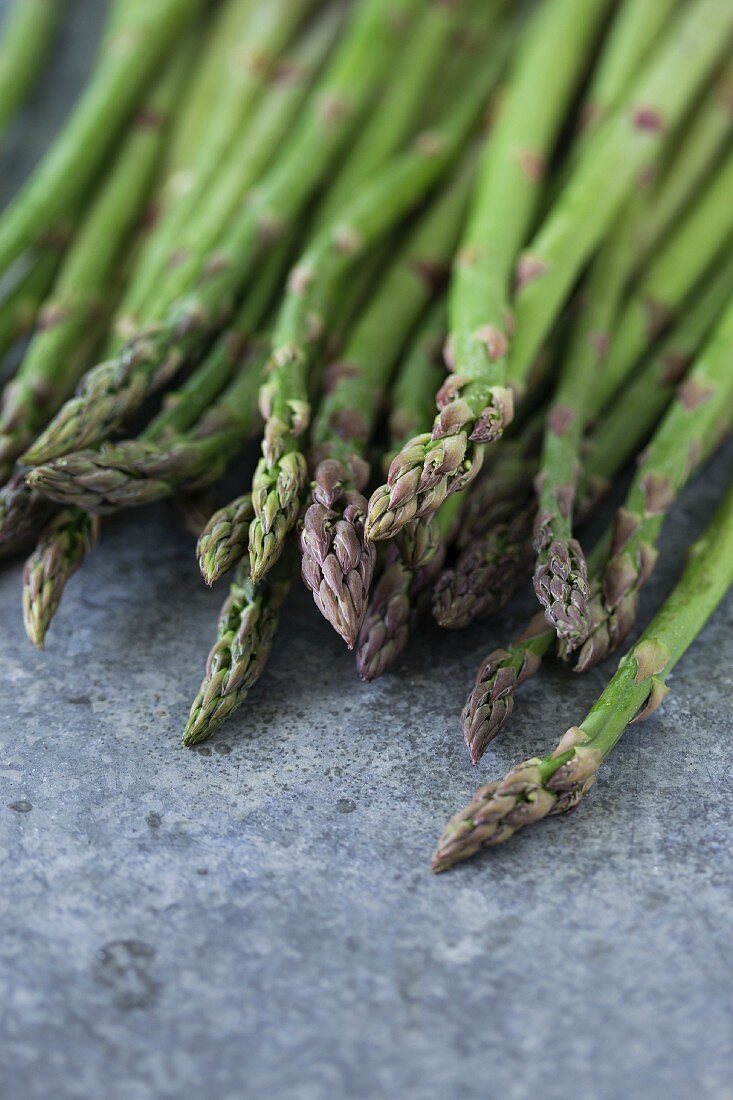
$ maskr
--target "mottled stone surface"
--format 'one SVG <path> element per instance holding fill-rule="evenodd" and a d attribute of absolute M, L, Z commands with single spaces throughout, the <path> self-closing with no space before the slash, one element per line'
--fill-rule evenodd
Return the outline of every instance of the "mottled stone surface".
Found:
<path fill-rule="evenodd" d="M 675 674 L 662 712 L 628 733 L 578 814 L 549 822 L 447 876 L 432 878 L 426 864 L 441 825 L 479 783 L 547 745 L 584 712 L 609 673 L 606 665 L 581 680 L 551 669 L 526 687 L 509 730 L 473 771 L 461 742 L 457 718 L 479 657 L 508 636 L 504 625 L 449 636 L 430 629 L 383 682 L 360 686 L 342 645 L 299 591 L 287 610 L 287 631 L 250 703 L 215 740 L 195 753 L 177 747 L 183 719 L 198 683 L 222 591 L 206 592 L 197 577 L 190 539 L 165 507 L 107 523 L 99 548 L 72 586 L 43 656 L 28 648 L 20 625 L 18 564 L 0 573 L 0 1094 L 10 1100 L 280 1099 L 297 1100 L 599 1098 L 731 1097 L 733 991 L 731 810 L 733 602 L 729 599 Z M 96 0 L 74 0 L 64 50 L 19 132 L 5 145 L 3 181 L 43 144 L 99 22 Z M 733 466 L 732 448 L 688 493 L 669 526 L 664 559 L 642 602 L 648 615 L 679 571 L 685 542 L 707 519 Z M 513 630 L 533 604 L 530 596 L 509 612 Z"/>

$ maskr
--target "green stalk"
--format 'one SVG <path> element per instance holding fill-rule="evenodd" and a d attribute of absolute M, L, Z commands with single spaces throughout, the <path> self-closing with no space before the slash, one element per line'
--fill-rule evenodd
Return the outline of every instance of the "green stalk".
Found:
<path fill-rule="evenodd" d="M 53 283 L 68 242 L 65 235 L 58 237 L 54 235 L 53 239 L 31 263 L 29 268 L 5 297 L 0 305 L 0 358 L 21 338 L 33 329 L 44 301 Z"/>
<path fill-rule="evenodd" d="M 255 182 L 288 131 L 316 64 L 322 60 L 324 45 L 332 43 L 337 22 L 332 12 L 318 24 L 314 63 L 314 35 L 306 37 L 305 72 L 301 74 L 297 48 L 293 59 L 279 57 L 316 0 L 270 0 L 265 4 L 244 0 L 231 0 L 221 17 L 230 29 L 226 40 L 211 43 L 216 53 L 224 47 L 219 66 L 221 86 L 208 105 L 208 119 L 198 142 L 188 142 L 186 154 L 181 149 L 160 192 L 157 224 L 137 264 L 124 308 L 139 323 L 155 317 L 155 310 L 161 301 L 167 306 L 189 287 L 197 269 L 196 259 L 212 247 L 249 187 Z M 273 83 L 276 94 L 274 110 L 263 95 Z M 284 62 L 285 86 L 279 90 L 278 60 Z M 291 89 L 289 63 L 295 60 L 297 77 Z"/>
<path fill-rule="evenodd" d="M 174 303 L 159 323 L 147 327 L 127 343 L 120 356 L 98 366 L 83 379 L 77 396 L 66 404 L 26 457 L 33 464 L 103 440 L 137 409 L 146 396 L 163 386 L 174 376 L 184 359 L 199 357 L 209 335 L 223 325 L 234 308 L 236 298 L 262 256 L 293 229 L 307 203 L 321 183 L 369 101 L 396 47 L 398 17 L 414 14 L 419 0 L 365 0 L 296 125 L 288 144 L 230 226 L 229 235 L 213 256 L 206 277 L 194 292 Z"/>
<path fill-rule="evenodd" d="M 360 260 L 429 192 L 456 160 L 476 120 L 494 75 L 488 65 L 478 81 L 467 88 L 463 100 L 453 105 L 447 120 L 416 141 L 411 150 L 393 159 L 372 182 L 364 185 L 334 227 L 317 234 L 291 275 L 290 286 L 275 327 L 269 378 L 260 398 L 266 421 L 261 458 L 253 482 L 254 520 L 250 528 L 250 559 L 253 578 L 259 579 L 279 556 L 284 539 L 296 520 L 306 476 L 306 462 L 299 449 L 298 438 L 307 427 L 310 415 L 307 387 L 310 368 L 329 308 L 349 272 L 357 268 Z"/>
<path fill-rule="evenodd" d="M 434 511 L 449 492 L 464 486 L 480 467 L 484 444 L 498 439 L 513 416 L 513 393 L 506 385 L 506 356 L 509 344 L 509 299 L 516 258 L 537 210 L 545 168 L 606 8 L 608 0 L 562 0 L 541 6 L 531 26 L 523 33 L 500 113 L 486 145 L 467 228 L 455 262 L 450 295 L 450 333 L 447 356 L 453 372 L 435 397 L 439 412 L 430 435 L 411 439 L 392 463 L 386 484 L 375 491 L 370 502 L 367 530 L 370 539 L 386 539 L 413 517 Z M 560 53 L 564 64 L 556 65 Z"/>
<path fill-rule="evenodd" d="M 85 365 L 74 352 L 86 333 L 104 311 L 115 289 L 117 265 L 148 197 L 160 157 L 169 115 L 177 98 L 185 73 L 184 65 L 176 60 L 159 82 L 135 122 L 108 177 L 102 185 L 67 254 L 49 300 L 43 306 L 39 329 L 14 380 L 5 388 L 0 407 L 0 464 L 12 463 L 32 441 L 72 391 Z"/>
<path fill-rule="evenodd" d="M 583 462 L 583 479 L 595 492 L 607 490 L 609 478 L 630 461 L 643 438 L 647 437 L 671 399 L 677 386 L 688 370 L 697 352 L 733 294 L 733 251 L 729 251 L 715 267 L 687 305 L 683 315 L 659 348 L 653 351 L 624 389 L 623 400 L 614 403 L 595 427 L 589 440 Z M 630 430 L 630 417 L 633 417 L 633 430 Z"/>
<path fill-rule="evenodd" d="M 442 871 L 482 849 L 508 839 L 519 828 L 549 815 L 574 809 L 593 784 L 601 763 L 617 744 L 630 722 L 642 720 L 658 708 L 668 690 L 666 683 L 670 673 L 703 628 L 733 582 L 733 488 L 729 490 L 709 528 L 693 546 L 686 567 L 675 589 L 633 649 L 622 658 L 616 673 L 580 726 L 570 727 L 551 755 L 526 761 L 513 769 L 502 781 L 481 787 L 469 805 L 451 819 L 442 835 L 433 859 L 433 870 Z"/>
<path fill-rule="evenodd" d="M 128 49 L 107 56 L 91 80 L 67 125 L 26 184 L 0 217 L 0 273 L 78 203 L 113 147 L 124 124 L 133 112 L 150 78 L 206 0 L 159 0 L 156 4 L 146 5 L 133 28 L 128 28 Z"/>
<path fill-rule="evenodd" d="M 693 112 L 673 146 L 658 180 L 645 206 L 644 217 L 637 220 L 634 243 L 637 269 L 646 261 L 651 253 L 673 228 L 693 197 L 697 202 L 698 193 L 725 151 L 733 133 L 733 62 L 724 67 L 723 71 L 708 90 L 701 103 Z"/>
<path fill-rule="evenodd" d="M 355 190 L 393 155 L 415 131 L 424 109 L 425 98 L 432 84 L 438 77 L 449 51 L 450 43 L 467 19 L 467 4 L 431 4 L 417 23 L 412 34 L 406 41 L 399 65 L 355 142 L 353 149 L 330 185 L 317 214 L 316 228 L 322 228 L 336 219 L 342 208 L 347 206 Z"/>
<path fill-rule="evenodd" d="M 385 466 L 404 443 L 428 424 L 433 416 L 433 393 L 443 374 L 442 349 L 447 329 L 446 301 L 442 298 L 431 309 L 411 347 L 401 363 L 390 394 L 390 407 L 388 417 L 388 444 Z"/>
<path fill-rule="evenodd" d="M 715 173 L 677 228 L 654 257 L 614 328 L 614 334 L 604 364 L 604 368 L 595 385 L 594 406 L 599 410 L 624 381 L 633 365 L 648 346 L 668 328 L 677 310 L 714 260 L 729 245 L 733 230 L 733 151 Z"/>
<path fill-rule="evenodd" d="M 0 135 L 4 133 L 9 121 L 26 99 L 36 82 L 51 47 L 64 7 L 64 0 L 16 0 L 4 22 L 0 44 Z"/>
<path fill-rule="evenodd" d="M 618 105 L 639 69 L 649 57 L 650 52 L 679 5 L 679 0 L 654 0 L 653 4 L 645 0 L 623 0 L 610 26 L 581 108 L 584 140 L 602 123 Z"/>
<path fill-rule="evenodd" d="M 727 0 L 693 0 L 683 6 L 620 107 L 600 126 L 588 144 L 577 166 L 519 264 L 519 285 L 514 302 L 516 330 L 510 356 L 509 377 L 520 389 L 577 276 L 603 238 L 625 201 L 631 197 L 640 172 L 654 164 L 668 132 L 672 131 L 729 47 L 733 32 L 733 9 Z"/>

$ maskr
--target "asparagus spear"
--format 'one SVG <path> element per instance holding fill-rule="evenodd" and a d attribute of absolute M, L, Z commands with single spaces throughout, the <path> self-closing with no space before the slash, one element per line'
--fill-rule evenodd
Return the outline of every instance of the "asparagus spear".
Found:
<path fill-rule="evenodd" d="M 161 411 L 148 426 L 144 435 L 147 442 L 155 445 L 161 450 L 180 439 L 208 409 L 241 361 L 250 346 L 255 331 L 267 309 L 274 285 L 279 281 L 284 258 L 276 253 L 271 256 L 254 292 L 245 302 L 238 315 L 236 322 L 218 342 L 202 365 L 177 392 L 168 394 Z M 70 545 L 74 548 L 75 569 L 80 567 L 84 554 L 92 548 L 90 541 L 81 537 L 91 521 L 84 509 L 67 507 L 45 533 L 34 556 L 43 563 L 68 560 Z M 60 604 L 65 584 L 72 574 L 68 571 L 55 569 L 52 576 L 54 599 L 45 604 L 43 624 L 45 633 Z M 24 598 L 30 601 L 32 596 L 24 588 Z M 26 485 L 26 493 L 32 493 Z M 200 523 L 195 530 L 201 531 Z"/>
<path fill-rule="evenodd" d="M 26 483 L 24 471 L 20 470 L 13 474 L 6 484 L 0 490 L 0 558 L 9 557 L 24 549 L 36 536 L 53 511 L 51 502 L 38 493 L 31 490 Z"/>
<path fill-rule="evenodd" d="M 195 259 L 199 240 L 211 248 L 249 186 L 255 181 L 286 134 L 314 69 L 322 58 L 322 45 L 332 42 L 336 23 L 333 12 L 306 39 L 303 73 L 297 48 L 294 56 L 296 80 L 291 83 L 290 59 L 280 56 L 310 9 L 314 7 L 314 0 L 271 0 L 267 5 L 246 0 L 229 0 L 220 17 L 223 27 L 210 48 L 218 56 L 220 77 L 209 101 L 206 126 L 187 140 L 186 148 L 178 152 L 160 192 L 158 222 L 136 266 L 123 311 L 141 322 L 154 316 L 154 308 L 161 300 L 161 287 L 166 291 L 163 301 L 167 305 L 189 286 L 188 273 L 196 274 Z M 275 107 L 259 101 L 270 83 L 276 87 Z M 278 87 L 280 61 L 283 65 L 286 87 Z M 208 215 L 214 231 L 201 222 L 202 211 Z M 199 95 L 209 91 L 206 80 Z M 167 282 L 173 282 L 173 291 L 167 293 Z"/>
<path fill-rule="evenodd" d="M 201 573 L 206 583 L 212 585 L 238 563 L 247 551 L 249 526 L 254 514 L 251 496 L 249 493 L 236 498 L 217 511 L 210 517 L 198 539 L 197 546 L 197 557 Z"/>
<path fill-rule="evenodd" d="M 286 555 L 262 582 L 252 582 L 247 559 L 241 562 L 227 600 L 223 605 L 219 620 L 217 640 L 208 657 L 205 676 L 198 694 L 193 703 L 183 736 L 183 745 L 191 747 L 209 738 L 244 701 L 250 689 L 259 678 L 268 659 L 273 637 L 278 624 L 280 610 L 291 584 L 292 564 Z"/>
<path fill-rule="evenodd" d="M 5 388 L 0 405 L 0 464 L 12 463 L 35 438 L 37 434 L 72 391 L 85 364 L 73 354 L 81 339 L 103 310 L 113 291 L 117 264 L 146 202 L 158 163 L 168 120 L 185 75 L 185 58 L 174 62 L 158 83 L 136 119 L 119 156 L 103 184 L 64 261 L 50 298 L 44 303 L 38 331 L 14 380 Z"/>
<path fill-rule="evenodd" d="M 594 432 L 590 442 L 590 453 L 586 456 L 584 477 L 592 485 L 606 485 L 616 469 L 621 469 L 635 452 L 664 408 L 684 372 L 729 299 L 733 285 L 733 261 L 729 261 L 726 268 L 697 299 L 685 320 L 650 359 L 632 386 L 628 396 Z M 524 632 L 509 647 L 491 652 L 478 668 L 474 686 L 462 713 L 463 731 L 473 763 L 477 763 L 490 742 L 501 730 L 511 714 L 517 688 L 538 670 L 542 660 L 552 647 L 556 636 L 540 615 L 535 616 Z M 599 541 L 590 557 L 589 566 L 592 588 L 598 585 L 610 552 L 612 533 L 610 529 Z M 716 441 L 711 436 L 701 462 Z"/>
<path fill-rule="evenodd" d="M 65 586 L 92 549 L 98 537 L 99 521 L 87 513 L 76 509 L 59 511 L 44 530 L 34 551 L 25 564 L 23 578 L 23 616 L 26 632 L 31 642 L 40 649 L 44 647 L 47 630 L 60 602 Z"/>
<path fill-rule="evenodd" d="M 0 217 L 0 271 L 4 271 L 24 250 L 35 242 L 80 200 L 113 146 L 123 125 L 133 112 L 148 81 L 172 45 L 203 7 L 205 0 L 160 0 L 137 10 L 136 25 L 127 29 L 127 51 L 118 50 L 109 54 L 94 75 L 66 127 L 27 183 Z"/>
<path fill-rule="evenodd" d="M 248 199 L 208 266 L 207 275 L 195 291 L 174 303 L 158 323 L 149 325 L 127 343 L 119 356 L 99 365 L 83 378 L 76 397 L 68 401 L 25 458 L 31 465 L 101 441 L 134 412 L 147 395 L 168 383 L 185 359 L 199 356 L 209 334 L 221 327 L 233 309 L 235 298 L 260 258 L 293 226 L 339 153 L 378 84 L 396 46 L 395 20 L 418 9 L 418 0 L 365 0 L 300 118 L 286 148 Z"/>
<path fill-rule="evenodd" d="M 99 451 L 79 451 L 31 470 L 26 479 L 30 488 L 57 502 L 82 508 L 97 515 L 109 514 L 122 508 L 135 507 L 169 496 L 182 485 L 196 489 L 218 478 L 258 423 L 256 396 L 265 359 L 264 349 L 254 353 L 220 399 L 207 410 L 192 432 L 160 442 L 155 440 L 156 425 L 139 439 L 103 444 Z"/>
<path fill-rule="evenodd" d="M 405 559 L 396 543 L 390 547 L 388 559 L 373 593 L 359 634 L 357 648 L 357 670 L 362 679 L 369 681 L 381 675 L 404 649 L 419 618 L 420 608 L 431 582 L 431 575 L 440 568 L 444 559 L 444 546 L 438 526 L 450 517 L 441 508 L 431 525 L 433 540 L 432 558 L 423 554 L 419 569 L 412 567 Z M 441 349 L 445 338 L 446 326 L 445 302 L 441 300 L 431 310 L 400 367 L 391 394 L 388 455 L 399 450 L 401 444 L 432 419 L 434 387 L 442 372 Z M 431 559 L 435 564 L 430 570 Z"/>
<path fill-rule="evenodd" d="M 639 67 L 643 65 L 670 18 L 674 16 L 680 0 L 656 0 L 651 4 L 646 0 L 624 0 L 615 14 L 586 92 L 581 110 L 583 133 L 585 139 L 612 113 L 627 90 Z"/>
<path fill-rule="evenodd" d="M 298 436 L 307 428 L 310 412 L 307 391 L 308 372 L 333 297 L 348 271 L 355 268 L 367 249 L 383 238 L 435 185 L 458 156 L 477 117 L 494 73 L 488 65 L 458 103 L 454 104 L 446 121 L 418 139 L 410 150 L 397 157 L 372 181 L 359 190 L 336 226 L 318 233 L 292 273 L 288 294 L 276 323 L 268 380 L 261 393 L 261 405 L 266 421 L 261 457 L 253 482 L 254 520 L 250 527 L 250 559 L 253 578 L 259 579 L 275 561 L 297 516 L 306 473 L 305 461 L 298 447 Z"/>
<path fill-rule="evenodd" d="M 391 545 L 387 563 L 376 585 L 358 637 L 357 656 L 357 670 L 362 680 L 371 681 L 382 675 L 405 649 L 419 619 L 431 588 L 443 565 L 447 549 L 455 534 L 458 522 L 461 503 L 460 498 L 456 496 L 446 500 L 436 513 L 432 527 L 432 543 L 430 553 L 423 553 L 421 565 L 413 567 L 396 544 Z"/>
<path fill-rule="evenodd" d="M 496 441 L 513 417 L 513 394 L 506 383 L 506 356 L 509 344 L 508 301 L 515 260 L 537 209 L 545 163 L 553 146 L 607 4 L 605 0 L 563 0 L 540 7 L 532 26 L 524 34 L 503 105 L 484 154 L 470 218 L 455 264 L 450 299 L 451 332 L 446 356 L 453 373 L 437 394 L 438 413 L 430 433 L 410 440 L 392 462 L 386 484 L 375 491 L 370 501 L 367 534 L 370 539 L 385 539 L 412 518 L 435 510 L 448 493 L 465 485 L 480 467 L 484 444 Z M 555 63 L 562 52 L 563 65 Z"/>
<path fill-rule="evenodd" d="M 70 225 L 55 231 L 30 260 L 28 268 L 18 279 L 4 297 L 0 306 L 0 358 L 21 338 L 33 329 L 42 306 L 53 283 L 63 256 L 72 235 L 72 230 Z"/>
<path fill-rule="evenodd" d="M 733 353 L 733 305 L 728 305 L 713 334 L 682 384 L 644 453 L 623 506 L 617 511 L 613 529 L 610 556 L 605 566 L 600 590 L 591 603 L 592 632 L 577 654 L 576 670 L 585 671 L 623 643 L 636 618 L 639 592 L 653 570 L 658 553 L 657 544 L 665 516 L 698 463 L 707 442 L 717 436 L 721 425 L 729 425 L 733 412 L 733 376 L 730 370 L 730 360 Z"/>
<path fill-rule="evenodd" d="M 618 109 L 600 126 L 586 148 L 579 163 L 519 263 L 519 283 L 514 302 L 516 334 L 511 347 L 509 378 L 520 387 L 576 278 L 634 188 L 639 172 L 654 163 L 669 131 L 673 130 L 728 48 L 733 34 L 733 11 L 726 0 L 696 0 L 683 6 Z"/>
<path fill-rule="evenodd" d="M 440 872 L 481 850 L 508 839 L 518 828 L 550 815 L 573 809 L 593 784 L 599 768 L 623 734 L 630 722 L 642 720 L 658 708 L 668 690 L 666 683 L 671 671 L 703 628 L 733 582 L 733 488 L 729 490 L 709 528 L 694 545 L 679 583 L 636 645 L 622 659 L 613 678 L 580 726 L 570 727 L 550 756 L 528 760 L 514 768 L 502 781 L 479 788 L 470 804 L 451 819 L 442 835 L 433 858 L 433 870 Z"/>
<path fill-rule="evenodd" d="M 64 0 L 20 0 L 12 6 L 4 24 L 2 38 L 0 42 L 0 135 L 4 132 L 9 121 L 25 100 L 33 87 L 49 51 L 64 7 Z"/>
<path fill-rule="evenodd" d="M 595 386 L 594 402 L 595 408 L 602 408 L 647 346 L 669 326 L 677 310 L 716 257 L 723 252 L 733 233 L 733 205 L 729 199 L 733 190 L 733 150 L 716 171 L 685 217 L 652 260 L 616 325 L 604 364 L 604 369 Z"/>
<path fill-rule="evenodd" d="M 300 538 L 302 576 L 318 608 L 348 645 L 352 649 L 364 615 L 375 562 L 375 547 L 365 541 L 363 526 L 367 503 L 362 491 L 370 474 L 366 453 L 392 370 L 408 337 L 446 272 L 461 228 L 476 163 L 472 157 L 414 230 L 401 254 L 387 272 L 356 325 L 340 359 L 327 371 L 325 391 L 312 431 L 314 473 L 309 506 L 305 512 Z"/>
<path fill-rule="evenodd" d="M 415 25 L 413 33 L 406 41 L 400 63 L 355 142 L 350 154 L 336 175 L 317 213 L 317 227 L 322 228 L 337 219 L 342 208 L 347 206 L 353 193 L 369 177 L 384 164 L 415 130 L 422 113 L 427 92 L 442 70 L 449 50 L 468 18 L 470 5 L 462 0 L 457 4 L 431 4 Z M 489 3 L 488 23 L 495 17 Z"/>

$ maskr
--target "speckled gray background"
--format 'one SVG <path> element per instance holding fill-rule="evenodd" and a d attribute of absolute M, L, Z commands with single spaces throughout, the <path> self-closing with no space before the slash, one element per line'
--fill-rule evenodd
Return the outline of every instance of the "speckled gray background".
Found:
<path fill-rule="evenodd" d="M 279 1099 L 298 1100 L 452 1100 L 657 1097 L 674 1100 L 733 1098 L 733 977 L 731 813 L 733 602 L 730 598 L 677 671 L 662 713 L 628 733 L 584 807 L 571 819 L 551 821 L 450 875 L 432 878 L 425 865 L 441 823 L 483 779 L 549 744 L 590 703 L 609 670 L 599 669 L 582 681 L 552 670 L 527 687 L 510 730 L 475 772 L 467 764 L 456 720 L 478 658 L 506 636 L 506 629 L 480 628 L 455 637 L 428 630 L 393 674 L 371 688 L 359 685 L 341 645 L 298 592 L 285 614 L 288 630 L 249 706 L 198 754 L 177 748 L 181 723 L 198 682 L 222 592 L 207 593 L 198 581 L 190 543 L 165 508 L 107 523 L 99 550 L 72 584 L 44 656 L 25 643 L 18 608 L 20 566 L 0 573 L 0 1093 L 5 1100 Z M 80 78 L 103 14 L 99 0 L 73 0 L 69 25 L 49 77 L 2 152 L 4 190 L 43 146 Z M 647 612 L 657 605 L 679 570 L 685 542 L 707 519 L 733 464 L 732 448 L 688 493 L 668 527 L 665 558 L 643 601 Z M 516 627 L 529 605 L 511 611 Z"/>

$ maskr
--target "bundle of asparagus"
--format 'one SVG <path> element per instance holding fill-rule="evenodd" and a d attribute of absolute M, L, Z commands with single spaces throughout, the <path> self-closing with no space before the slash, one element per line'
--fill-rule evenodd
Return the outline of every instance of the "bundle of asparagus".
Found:
<path fill-rule="evenodd" d="M 217 0 L 113 0 L 97 66 L 60 136 L 0 218 L 0 355 L 19 344 L 0 398 L 0 554 L 8 557 L 36 541 L 23 573 L 23 618 L 30 641 L 42 648 L 66 587 L 98 540 L 101 515 L 175 498 L 198 530 L 196 554 L 207 585 L 232 575 L 204 675 L 183 733 L 187 747 L 209 738 L 243 703 L 265 668 L 285 601 L 299 571 L 319 610 L 355 654 L 358 674 L 367 682 L 387 672 L 425 620 L 453 630 L 493 616 L 522 588 L 542 604 L 518 639 L 482 661 L 461 720 L 474 765 L 512 714 L 516 692 L 552 652 L 581 673 L 624 644 L 638 617 L 640 591 L 665 548 L 663 522 L 685 484 L 717 450 L 733 421 L 733 72 L 733 9 L 727 0 L 550 0 L 516 7 L 501 0 Z M 669 598 L 622 662 L 595 707 L 549 756 L 523 762 L 501 781 L 485 785 L 447 827 L 432 864 L 439 872 L 535 820 L 577 807 L 627 725 L 659 707 L 667 677 L 733 582 L 733 489 Z M 38 72 L 63 5 L 20 3 L 0 40 L 0 127 L 16 112 Z M 626 498 L 586 559 L 582 527 L 591 514 L 603 517 L 607 490 L 636 459 Z M 222 479 L 233 464 L 240 494 L 227 502 Z M 261 457 L 249 467 L 246 443 L 260 435 Z"/>

